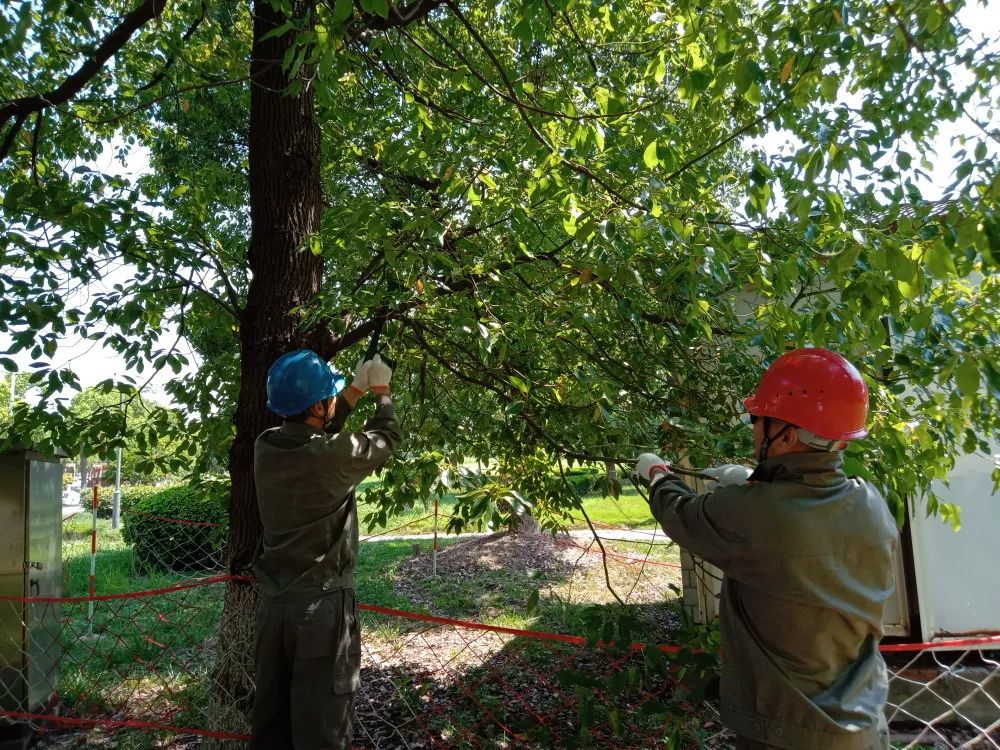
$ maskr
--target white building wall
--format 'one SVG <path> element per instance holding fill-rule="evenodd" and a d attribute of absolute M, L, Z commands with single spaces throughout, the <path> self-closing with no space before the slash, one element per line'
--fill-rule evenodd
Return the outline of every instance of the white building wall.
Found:
<path fill-rule="evenodd" d="M 957 532 L 936 516 L 927 518 L 922 507 L 918 507 L 911 520 L 914 564 L 922 635 L 925 640 L 946 636 L 974 633 L 1000 633 L 1000 493 L 992 497 L 993 484 L 991 475 L 998 457 L 973 454 L 959 457 L 950 476 L 949 486 L 938 485 L 934 488 L 941 499 L 961 507 L 962 526 Z M 1000 454 L 1000 441 L 994 445 L 994 454 Z"/>

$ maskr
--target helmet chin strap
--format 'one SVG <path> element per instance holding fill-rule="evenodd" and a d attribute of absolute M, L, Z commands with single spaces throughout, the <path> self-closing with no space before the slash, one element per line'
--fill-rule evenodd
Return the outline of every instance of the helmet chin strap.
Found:
<path fill-rule="evenodd" d="M 763 437 L 760 449 L 758 455 L 758 463 L 761 463 L 767 459 L 770 446 L 773 441 L 779 439 L 793 425 L 786 424 L 780 429 L 776 435 L 772 436 L 769 435 L 772 419 L 764 416 L 762 425 L 763 431 Z"/>

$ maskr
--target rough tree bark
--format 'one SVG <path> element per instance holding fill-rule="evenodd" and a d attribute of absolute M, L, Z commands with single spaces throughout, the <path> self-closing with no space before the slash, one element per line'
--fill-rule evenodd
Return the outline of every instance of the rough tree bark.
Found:
<path fill-rule="evenodd" d="M 295 32 L 260 41 L 264 35 L 287 20 L 265 0 L 254 1 L 254 41 L 251 63 L 251 92 L 249 138 L 249 177 L 251 228 L 248 261 L 252 279 L 246 305 L 240 317 L 241 385 L 235 418 L 236 434 L 228 462 L 232 488 L 229 508 L 230 530 L 226 557 L 231 575 L 249 575 L 261 527 L 257 508 L 252 469 L 254 439 L 263 431 L 279 422 L 266 407 L 266 376 L 270 365 L 282 353 L 304 345 L 308 334 L 300 328 L 300 320 L 288 311 L 307 304 L 321 288 L 323 260 L 309 251 L 309 237 L 319 229 L 322 200 L 321 169 L 321 135 L 314 109 L 314 72 L 305 65 L 299 75 L 305 83 L 295 95 L 285 93 L 290 81 L 281 63 L 287 49 L 295 43 Z M 214 674 L 211 713 L 212 724 L 221 730 L 245 729 L 252 699 L 253 673 L 253 621 L 258 598 L 255 585 L 234 582 L 227 584 Z M 312 18 L 313 0 L 292 0 L 293 16 Z"/>
<path fill-rule="evenodd" d="M 323 327 L 305 331 L 292 311 L 308 304 L 320 290 L 324 261 L 310 252 L 310 236 L 319 231 L 322 203 L 321 136 L 314 105 L 315 67 L 303 64 L 297 76 L 304 83 L 295 95 L 287 92 L 291 81 L 281 64 L 287 50 L 295 44 L 297 31 L 263 40 L 264 36 L 287 21 L 289 16 L 275 10 L 269 0 L 253 0 L 254 24 L 250 71 L 251 93 L 249 144 L 249 174 L 251 230 L 248 258 L 251 280 L 246 306 L 240 316 L 241 383 L 235 419 L 236 434 L 230 454 L 229 471 L 232 483 L 229 538 L 226 553 L 229 573 L 248 577 L 261 529 L 253 481 L 253 442 L 258 435 L 279 421 L 266 407 L 266 374 L 276 357 L 291 349 L 309 346 L 327 359 L 372 333 L 379 324 L 378 317 L 361 323 L 339 338 Z M 236 581 L 227 584 L 212 681 L 210 723 L 214 729 L 247 733 L 253 694 L 253 627 L 258 596 L 255 585 Z M 420 21 L 442 4 L 444 0 L 415 0 L 408 6 L 392 8 L 388 18 L 362 13 L 350 25 L 347 32 L 358 39 L 369 31 L 384 31 Z M 315 0 L 291 0 L 291 18 L 306 19 L 306 29 L 313 25 Z M 220 741 L 208 740 L 203 747 L 223 749 Z"/>

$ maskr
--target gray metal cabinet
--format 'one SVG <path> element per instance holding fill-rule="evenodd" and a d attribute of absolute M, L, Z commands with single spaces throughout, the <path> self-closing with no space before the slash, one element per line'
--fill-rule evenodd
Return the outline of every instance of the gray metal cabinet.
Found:
<path fill-rule="evenodd" d="M 61 512 L 62 468 L 60 459 L 48 459 L 29 450 L 13 449 L 0 455 L 0 598 L 0 648 L 0 706 L 7 711 L 33 713 L 49 706 L 55 696 L 58 682 L 58 657 L 62 650 L 60 642 L 61 615 L 59 602 L 46 601 L 18 601 L 19 598 L 57 598 L 61 596 Z"/>

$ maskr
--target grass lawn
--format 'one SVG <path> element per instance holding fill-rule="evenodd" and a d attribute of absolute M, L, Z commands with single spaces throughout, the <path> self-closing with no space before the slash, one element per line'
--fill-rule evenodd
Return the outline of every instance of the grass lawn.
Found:
<path fill-rule="evenodd" d="M 648 505 L 633 487 L 624 488 L 618 499 L 593 494 L 584 497 L 583 507 L 594 523 L 626 528 L 654 528 L 656 524 Z M 364 518 L 375 510 L 375 506 L 364 499 L 364 490 L 375 482 L 365 482 L 360 486 L 358 509 L 362 536 L 393 533 L 400 534 L 411 534 L 430 533 L 434 528 L 434 511 L 433 500 L 429 501 L 426 509 L 422 504 L 406 512 L 389 517 L 386 528 L 376 527 Z M 439 533 L 444 533 L 456 503 L 454 496 L 446 495 L 439 503 Z M 572 529 L 585 529 L 587 525 L 582 514 L 576 514 L 574 521 L 567 526 Z M 465 531 L 476 531 L 480 529 L 470 528 Z"/>
<path fill-rule="evenodd" d="M 94 602 L 92 619 L 87 602 L 62 604 L 59 634 L 60 692 L 66 714 L 86 717 L 111 716 L 158 720 L 177 726 L 206 726 L 209 678 L 223 602 L 221 584 L 164 595 Z M 358 601 L 388 608 L 435 613 L 511 627 L 576 632 L 582 627 L 582 610 L 592 602 L 602 602 L 603 575 L 600 564 L 582 565 L 580 575 L 574 574 L 573 593 L 567 592 L 564 579 L 548 578 L 520 564 L 500 561 L 498 570 L 470 569 L 468 575 L 440 575 L 412 581 L 424 596 L 409 596 L 396 589 L 403 565 L 430 564 L 431 540 L 375 540 L 361 545 L 356 581 Z M 135 593 L 170 586 L 199 573 L 161 572 L 141 576 L 120 530 L 112 530 L 109 519 L 98 519 L 98 548 L 95 579 L 97 594 Z M 84 597 L 88 592 L 92 517 L 82 512 L 63 523 L 63 567 L 64 597 Z M 626 493 L 619 502 L 591 497 L 586 501 L 596 523 L 639 526 L 650 520 L 644 502 L 634 493 Z M 409 632 L 427 630 L 427 624 L 373 613 L 363 614 L 365 637 L 388 643 Z M 614 553 L 656 560 L 675 560 L 676 548 L 617 542 L 605 545 Z M 114 733 L 115 746 L 139 750 L 162 746 L 166 735 L 129 729 Z M 629 565 L 615 567 L 615 585 L 627 592 L 631 574 Z M 525 605 L 536 589 L 540 592 L 538 608 L 529 613 Z M 591 559 L 596 548 L 572 550 L 572 555 Z M 439 549 L 446 550 L 458 540 L 442 538 Z M 409 514 L 411 519 L 422 516 L 422 508 Z M 407 520 L 405 516 L 392 519 L 396 525 Z M 418 531 L 432 528 L 428 519 Z M 451 497 L 443 507 L 455 504 Z"/>
<path fill-rule="evenodd" d="M 217 631 L 223 605 L 222 586 L 204 586 L 166 595 L 93 602 L 93 617 L 87 602 L 59 604 L 62 625 L 59 630 L 59 691 L 66 714 L 83 716 L 126 715 L 148 720 L 160 717 L 168 724 L 197 727 L 206 725 L 207 689 L 211 658 L 207 645 Z M 193 574 L 160 572 L 140 578 L 134 568 L 131 548 L 124 543 L 120 530 L 113 530 L 108 519 L 98 519 L 98 548 L 94 588 L 99 595 L 138 592 L 167 587 L 189 578 Z M 91 559 L 91 514 L 83 513 L 64 521 L 62 556 L 64 597 L 87 596 Z M 127 729 L 114 734 L 114 746 L 138 750 L 164 746 L 158 733 Z"/>

